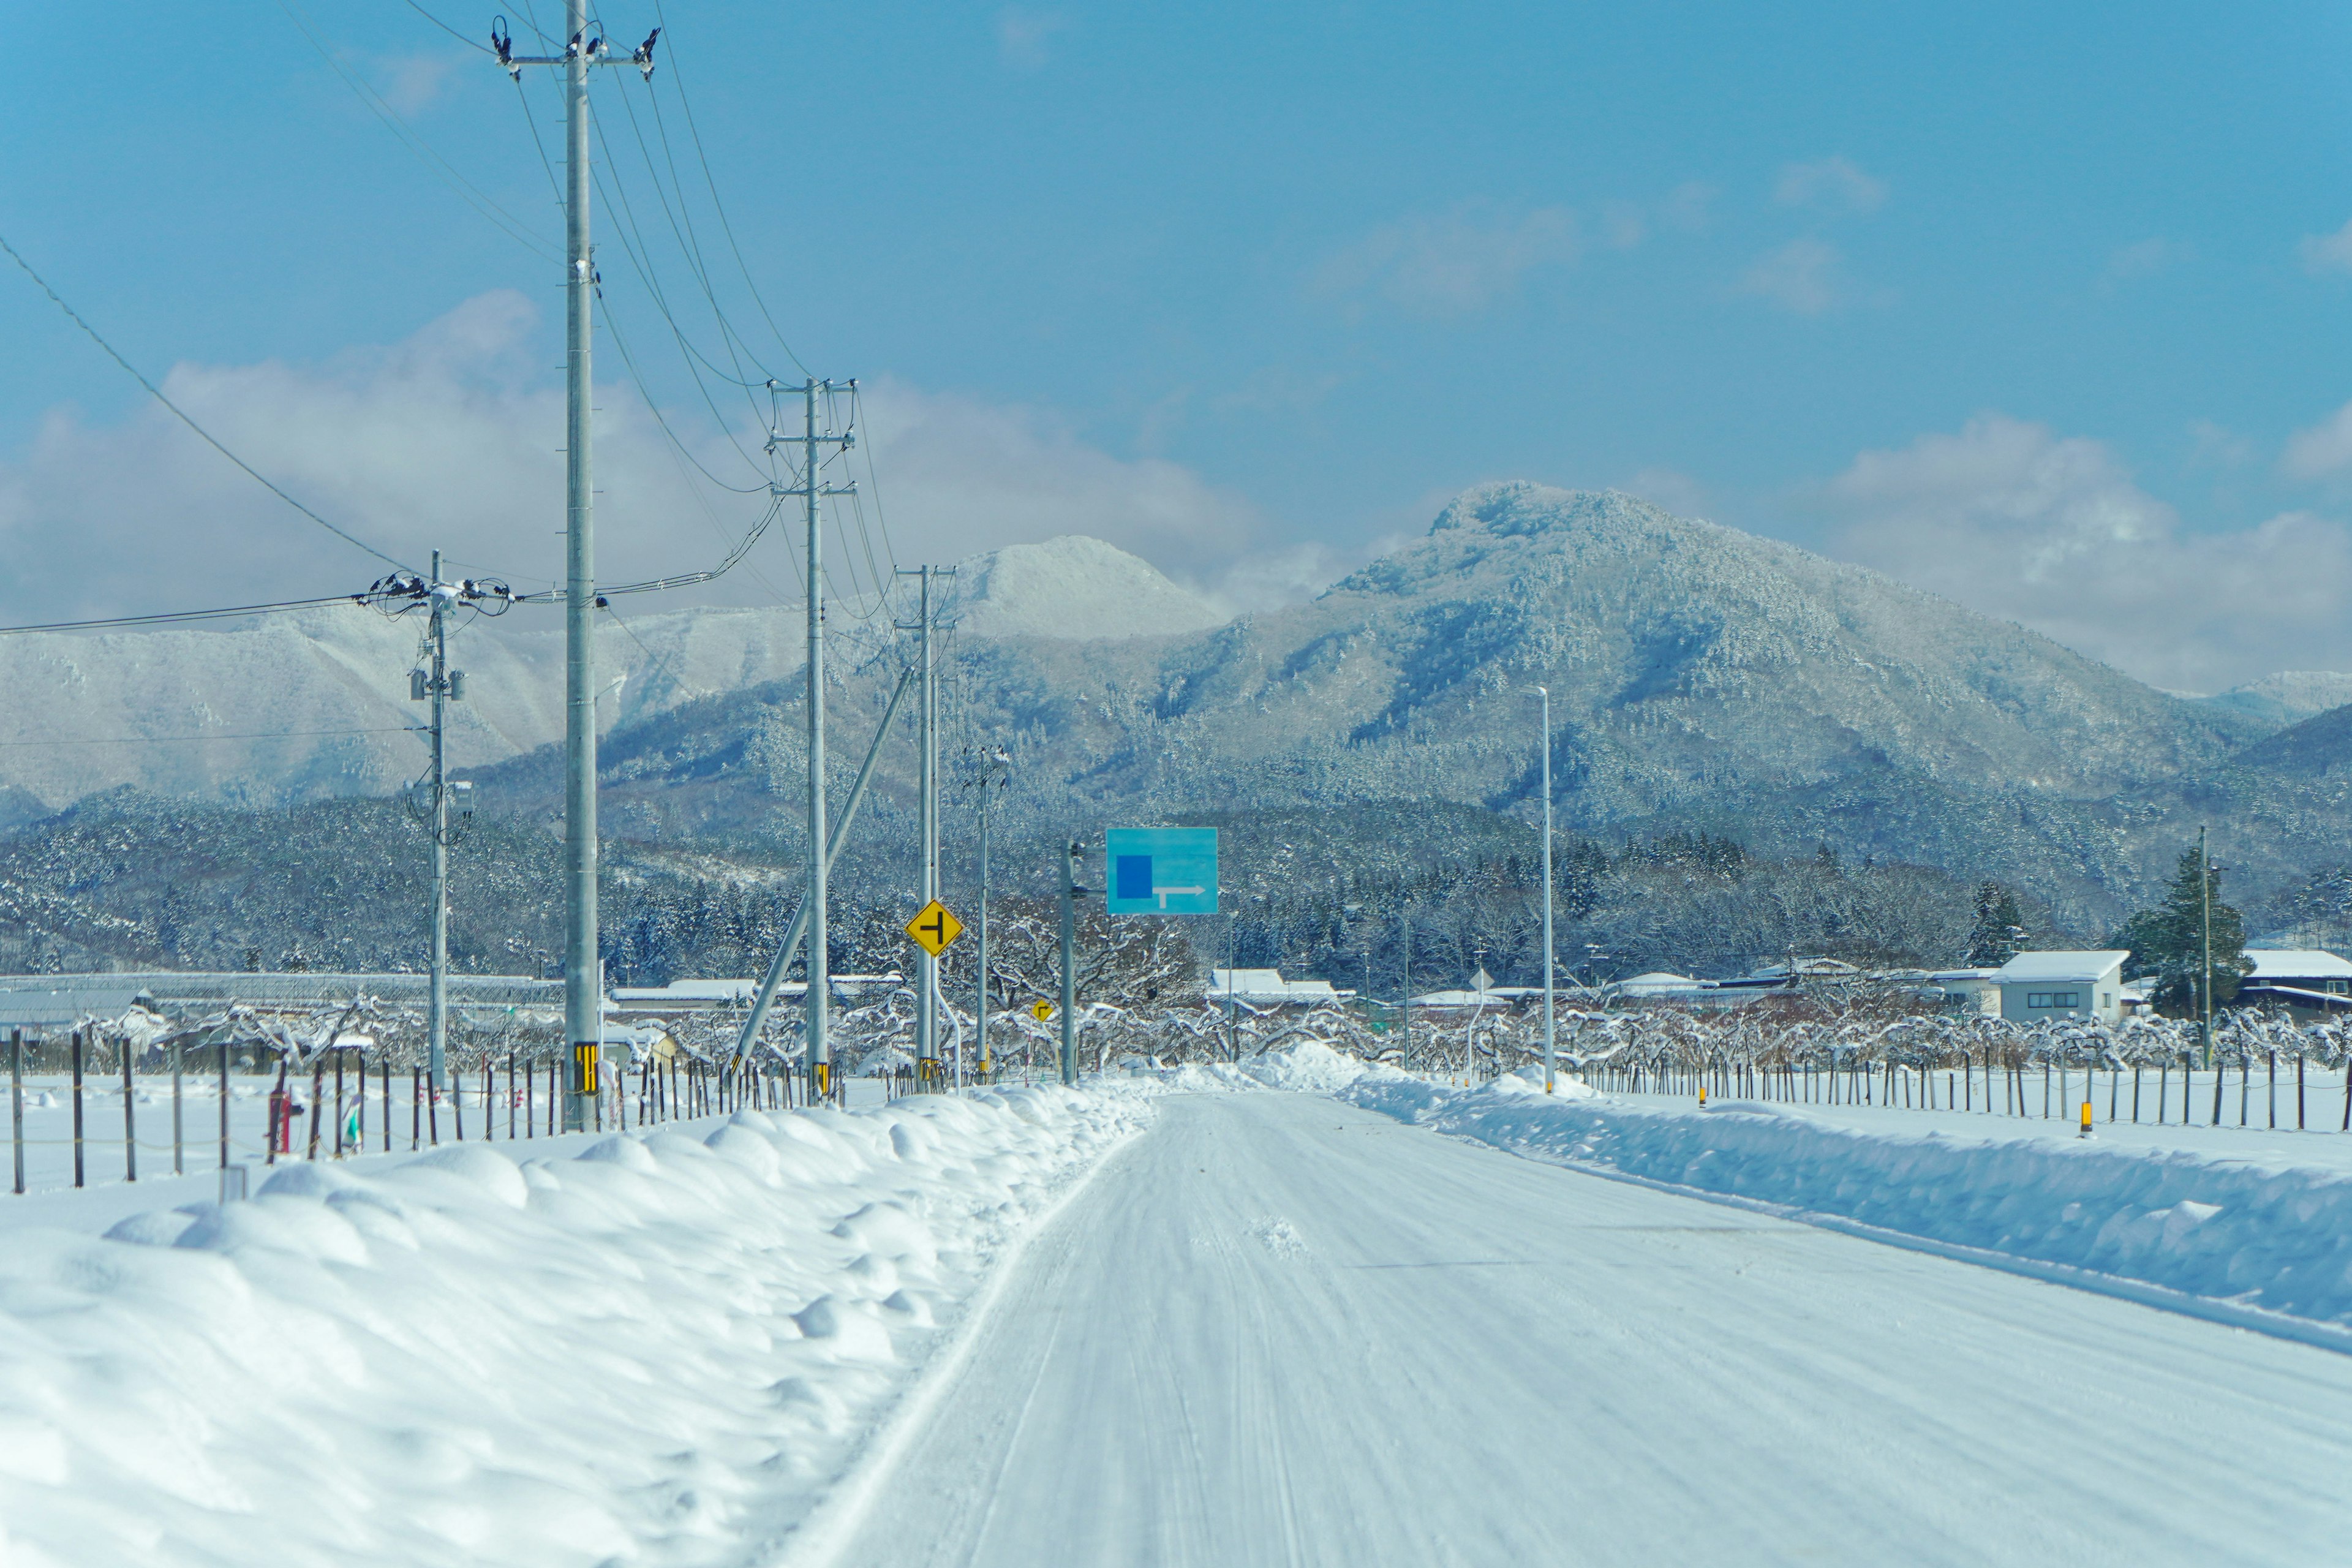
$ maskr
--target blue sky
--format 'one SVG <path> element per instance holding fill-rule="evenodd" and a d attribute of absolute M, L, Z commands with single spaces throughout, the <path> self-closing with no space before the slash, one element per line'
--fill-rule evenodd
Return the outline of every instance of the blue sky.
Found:
<path fill-rule="evenodd" d="M 1096 531 L 1241 605 L 1316 586 L 1482 478 L 1611 486 L 1871 565 L 2044 630 L 2158 684 L 2208 689 L 2280 668 L 2352 668 L 2352 81 L 2344 15 L 2316 6 L 1352 5 L 703 6 L 670 0 L 655 88 L 611 70 L 597 84 L 613 191 L 626 197 L 681 327 L 705 354 L 726 357 L 659 201 L 690 212 L 720 307 L 770 370 L 790 370 L 725 247 L 684 117 L 689 104 L 726 215 L 774 321 L 819 374 L 865 376 L 894 552 L 906 563 L 1057 531 Z M 0 229 L 124 350 L 289 488 L 408 555 L 440 539 L 524 580 L 559 559 L 560 269 L 488 220 L 376 116 L 325 54 L 492 203 L 551 247 L 561 229 L 519 95 L 495 66 L 400 0 L 208 11 L 133 5 L 16 19 Z M 7 614 L 205 603 L 249 581 L 265 593 L 332 591 L 373 572 L 179 437 L 20 275 L 0 276 L 0 527 L 19 566 Z M 679 475 L 606 340 L 605 535 L 613 572 L 697 565 L 752 503 Z M 719 426 L 751 416 L 719 384 L 709 409 L 601 205 L 595 218 L 613 316 L 672 426 L 725 479 L 753 482 Z M 607 0 L 612 36 L 631 45 L 656 16 Z M 780 542 L 745 594 L 791 589 Z M 486 35 L 490 14 L 425 0 L 453 27 Z M 547 82 L 528 82 L 551 153 L 561 146 Z"/>

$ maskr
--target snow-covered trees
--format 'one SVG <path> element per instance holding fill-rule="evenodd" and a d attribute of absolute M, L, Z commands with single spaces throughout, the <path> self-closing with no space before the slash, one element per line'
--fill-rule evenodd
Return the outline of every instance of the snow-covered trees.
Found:
<path fill-rule="evenodd" d="M 2217 1006 L 2231 1002 L 2249 967 L 2243 956 L 2244 931 L 2240 912 L 2221 900 L 2219 868 L 2201 865 L 2202 850 L 2194 847 L 2183 852 L 2176 874 L 2158 906 L 2134 913 L 2111 938 L 2111 946 L 2132 952 L 2125 971 L 2126 979 L 2154 978 L 2153 1002 L 2163 1012 L 2184 1016 L 2200 1011 L 2206 947 L 2206 900 L 2210 899 L 2212 1001 Z"/>

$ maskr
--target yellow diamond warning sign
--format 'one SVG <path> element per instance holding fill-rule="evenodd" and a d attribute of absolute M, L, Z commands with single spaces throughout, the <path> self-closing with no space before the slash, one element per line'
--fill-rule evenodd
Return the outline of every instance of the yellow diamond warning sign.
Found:
<path fill-rule="evenodd" d="M 961 923 L 944 904 L 935 900 L 926 905 L 905 927 L 906 933 L 933 957 L 937 957 L 958 938 L 963 929 Z"/>
<path fill-rule="evenodd" d="M 1034 1017 L 1041 1023 L 1049 1020 L 1053 1016 L 1055 1011 L 1054 1005 L 1048 1001 L 1041 998 L 1034 1003 L 1030 1010 Z"/>

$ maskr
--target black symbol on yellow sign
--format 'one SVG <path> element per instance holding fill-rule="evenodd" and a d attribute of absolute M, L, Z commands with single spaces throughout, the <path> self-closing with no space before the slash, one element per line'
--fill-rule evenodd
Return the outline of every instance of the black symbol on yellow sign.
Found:
<path fill-rule="evenodd" d="M 598 1068 L 599 1047 L 593 1043 L 576 1043 L 572 1047 L 573 1069 L 572 1093 L 583 1095 L 596 1095 L 599 1091 Z"/>
<path fill-rule="evenodd" d="M 959 937 L 963 928 L 960 921 L 940 900 L 932 900 L 905 927 L 906 933 L 933 957 L 937 957 Z"/>

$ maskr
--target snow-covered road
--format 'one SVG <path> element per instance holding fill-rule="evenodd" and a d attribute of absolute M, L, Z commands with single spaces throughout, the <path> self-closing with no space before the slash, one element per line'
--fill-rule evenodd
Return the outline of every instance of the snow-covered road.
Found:
<path fill-rule="evenodd" d="M 2352 1557 L 2352 1357 L 1512 1156 L 1308 1094 L 1240 1093 L 1169 1096 L 1154 1130 L 1118 1152 L 1017 1262 L 967 1349 L 907 1415 L 904 1445 L 837 1550 L 801 1552 L 857 1568 L 952 1564 L 1563 1563 L 2323 1564 Z"/>

